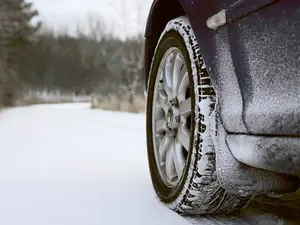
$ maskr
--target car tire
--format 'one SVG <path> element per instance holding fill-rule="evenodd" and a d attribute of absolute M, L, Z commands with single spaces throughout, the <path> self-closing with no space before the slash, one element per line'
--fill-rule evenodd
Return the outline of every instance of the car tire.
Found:
<path fill-rule="evenodd" d="M 227 214 L 245 207 L 251 198 L 228 192 L 220 186 L 216 173 L 215 151 L 211 135 L 211 123 L 216 101 L 215 93 L 195 36 L 187 17 L 183 16 L 172 20 L 168 23 L 161 35 L 155 50 L 149 75 L 148 85 L 146 114 L 147 120 L 147 145 L 149 166 L 153 186 L 160 200 L 165 203 L 173 210 L 181 214 Z"/>

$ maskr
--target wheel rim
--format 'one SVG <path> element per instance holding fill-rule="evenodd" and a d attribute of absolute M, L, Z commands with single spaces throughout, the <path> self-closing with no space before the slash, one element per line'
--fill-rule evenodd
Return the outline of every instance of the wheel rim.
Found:
<path fill-rule="evenodd" d="M 180 180 L 187 163 L 187 158 L 191 143 L 190 139 L 191 135 L 191 111 L 192 113 L 191 98 L 189 88 L 189 77 L 184 58 L 180 50 L 175 47 L 171 47 L 164 55 L 159 66 L 155 83 L 154 90 L 152 113 L 152 124 L 153 142 L 156 164 L 162 180 L 166 186 L 171 188 L 176 186 Z"/>

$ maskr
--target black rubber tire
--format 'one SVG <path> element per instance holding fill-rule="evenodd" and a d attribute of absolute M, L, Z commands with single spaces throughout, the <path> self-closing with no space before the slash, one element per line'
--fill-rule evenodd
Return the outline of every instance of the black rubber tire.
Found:
<path fill-rule="evenodd" d="M 173 210 L 181 214 L 227 214 L 240 209 L 248 204 L 250 197 L 242 197 L 233 193 L 229 193 L 220 186 L 215 172 L 216 168 L 215 153 L 210 134 L 210 118 L 215 106 L 216 97 L 198 45 L 194 34 L 190 24 L 186 17 L 179 17 L 169 22 L 161 35 L 156 48 L 153 59 L 149 76 L 147 99 L 147 144 L 149 165 L 153 185 L 156 192 L 161 201 L 165 203 Z M 180 182 L 173 188 L 168 188 L 163 182 L 158 171 L 156 164 L 153 146 L 152 129 L 152 107 L 154 87 L 158 69 L 161 60 L 165 53 L 171 47 L 176 47 L 180 49 L 185 59 L 191 85 L 192 109 L 195 113 L 192 116 L 192 130 L 194 130 L 191 139 L 192 144 L 187 159 L 187 164 Z"/>

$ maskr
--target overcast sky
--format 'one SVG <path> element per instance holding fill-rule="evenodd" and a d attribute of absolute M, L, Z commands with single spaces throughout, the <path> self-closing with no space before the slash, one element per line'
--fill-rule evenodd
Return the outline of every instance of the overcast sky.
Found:
<path fill-rule="evenodd" d="M 143 32 L 149 10 L 151 6 L 152 0 L 27 0 L 28 2 L 32 2 L 40 14 L 40 19 L 57 31 L 66 29 L 72 33 L 78 24 L 82 27 L 87 28 L 88 26 L 88 18 L 92 17 L 95 19 L 99 19 L 104 21 L 107 30 L 112 31 L 115 35 L 124 36 L 135 34 L 139 32 Z"/>

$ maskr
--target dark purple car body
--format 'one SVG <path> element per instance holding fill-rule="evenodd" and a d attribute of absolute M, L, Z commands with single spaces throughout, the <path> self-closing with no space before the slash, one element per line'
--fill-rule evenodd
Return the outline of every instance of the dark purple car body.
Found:
<path fill-rule="evenodd" d="M 239 163 L 232 162 L 230 166 L 224 166 L 222 170 L 226 176 L 226 170 L 239 170 L 239 179 L 224 176 L 224 186 L 229 188 L 235 185 L 240 186 L 236 182 L 241 179 L 245 182 L 238 188 L 247 189 L 247 182 L 252 183 L 256 180 L 263 180 L 265 173 L 255 173 L 255 180 L 251 169 L 243 167 L 243 164 L 266 171 L 281 173 L 291 177 L 291 181 L 300 174 L 300 0 L 158 0 L 154 0 L 149 16 L 145 33 L 145 59 L 144 63 L 145 84 L 146 88 L 152 57 L 158 40 L 167 22 L 181 15 L 186 15 L 191 23 L 211 78 L 216 94 L 222 93 L 218 99 L 219 111 L 222 123 L 227 133 L 226 144 L 231 154 Z M 216 21 L 217 27 L 210 27 L 208 21 L 212 18 L 219 19 L 215 16 L 220 12 L 224 13 L 225 21 Z M 257 185 L 255 192 L 263 192 L 265 187 L 262 183 Z M 295 179 L 295 186 L 299 181 Z"/>

